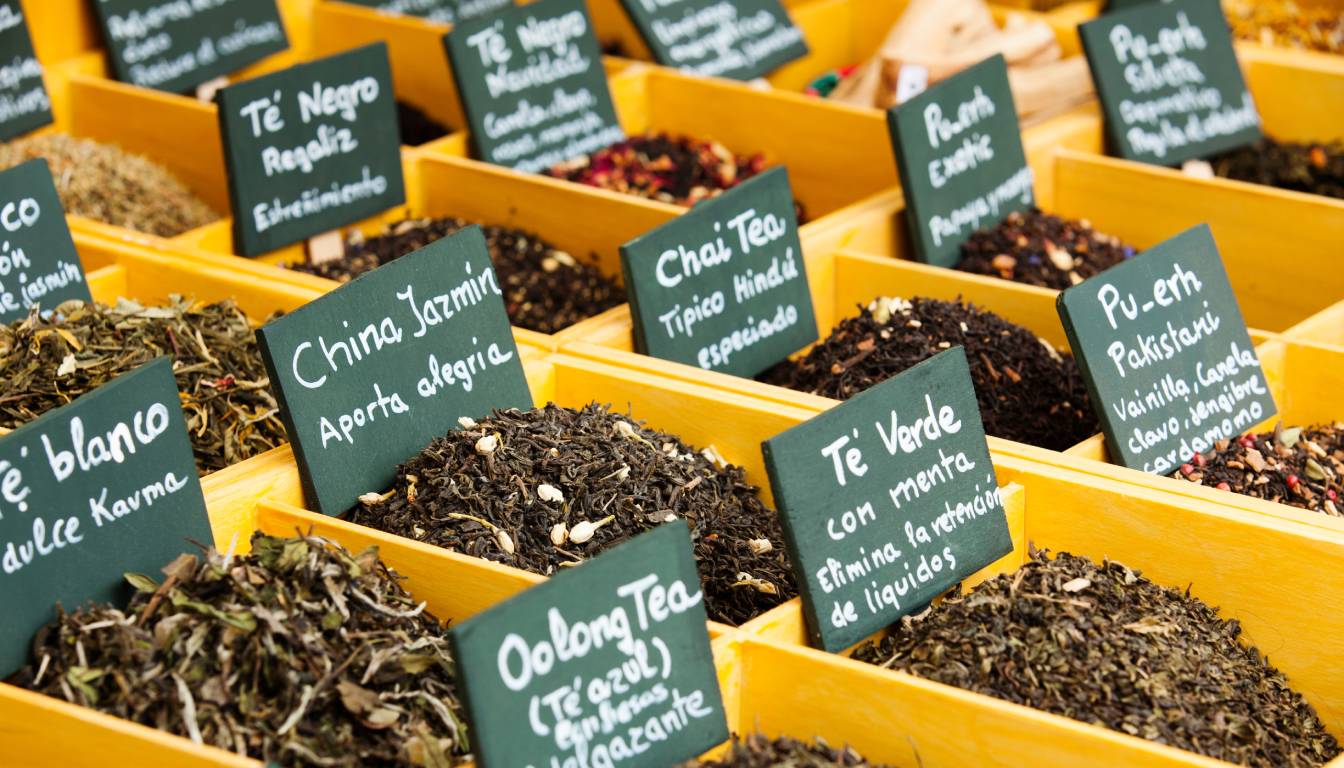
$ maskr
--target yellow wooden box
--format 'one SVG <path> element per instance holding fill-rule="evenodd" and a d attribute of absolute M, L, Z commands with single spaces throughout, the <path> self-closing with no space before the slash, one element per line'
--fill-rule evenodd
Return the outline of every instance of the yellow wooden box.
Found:
<path fill-rule="evenodd" d="M 1281 332 L 1344 297 L 1344 271 L 1338 268 L 1340 244 L 1344 239 L 1344 201 L 1271 189 L 1263 186 L 1223 180 L 1198 180 L 1168 169 L 1066 149 L 1053 149 L 1030 129 L 1026 135 L 1041 209 L 1065 217 L 1088 220 L 1094 227 L 1140 249 L 1151 247 L 1199 223 L 1210 224 L 1247 325 L 1270 332 Z M 847 217 L 844 223 L 832 228 L 826 245 L 840 245 L 862 252 L 901 259 L 910 259 L 903 198 L 894 196 Z M 1058 123 L 1042 127 L 1054 130 Z"/>
<path fill-rule="evenodd" d="M 584 262 L 594 262 L 604 274 L 620 280 L 619 246 L 669 219 L 669 214 L 658 208 L 628 204 L 626 200 L 613 197 L 590 198 L 573 195 L 567 185 L 519 185 L 490 166 L 439 153 L 414 154 L 406 152 L 407 203 L 348 227 L 370 236 L 407 217 L 437 217 L 454 216 L 484 224 L 516 227 L 533 233 Z M 301 243 L 252 259 L 232 256 L 232 233 L 230 223 L 224 220 L 171 240 L 171 251 L 191 261 L 207 261 L 222 268 L 233 266 L 262 281 L 291 285 L 317 296 L 338 287 L 339 282 L 286 269 L 278 265 L 302 262 L 306 257 Z M 581 338 L 621 314 L 617 308 L 550 335 L 516 328 L 516 337 L 534 345 L 554 349 L 568 339 Z M 603 222 L 601 227 L 592 226 L 593 221 Z"/>
<path fill-rule="evenodd" d="M 1154 490 L 1007 457 L 995 457 L 1000 481 L 1024 485 L 1025 512 L 1013 521 L 1015 540 L 1053 551 L 1123 562 L 1157 583 L 1190 592 L 1241 623 L 1246 639 L 1288 676 L 1290 684 L 1314 706 L 1333 735 L 1344 735 L 1344 669 L 1337 662 L 1344 650 L 1334 608 L 1344 603 L 1344 586 L 1322 574 L 1334 573 L 1344 555 L 1344 533 L 1294 525 L 1205 501 L 1177 498 Z M 1213 766 L 1221 763 L 1098 727 L 817 651 L 785 644 L 800 641 L 800 612 L 794 603 L 742 631 L 756 630 L 761 639 L 743 643 L 740 718 L 771 734 L 820 735 L 836 744 L 851 743 L 871 760 L 909 766 L 1014 766 L 1027 754 L 1034 765 Z M 1025 556 L 1021 549 L 989 570 L 1013 571 Z"/>
<path fill-rule="evenodd" d="M 718 141 L 738 155 L 764 154 L 768 164 L 786 166 L 795 197 L 804 205 L 810 226 L 821 226 L 828 216 L 860 205 L 899 184 L 884 116 L 826 103 L 800 95 L 759 90 L 742 83 L 688 76 L 662 67 L 637 67 L 622 72 L 609 78 L 616 110 L 625 131 L 631 135 L 654 130 Z M 669 217 L 681 214 L 683 207 L 493 166 L 491 170 L 521 185 L 559 185 L 588 200 L 606 196 L 653 210 L 662 210 Z"/>
<path fill-rule="evenodd" d="M 1344 300 L 1341 301 L 1294 326 L 1284 333 L 1284 338 L 1300 343 L 1322 345 L 1334 351 L 1344 352 Z"/>

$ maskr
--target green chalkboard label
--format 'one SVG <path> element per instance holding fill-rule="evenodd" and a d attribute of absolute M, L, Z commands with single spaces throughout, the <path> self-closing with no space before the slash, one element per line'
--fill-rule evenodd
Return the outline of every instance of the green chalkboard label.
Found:
<path fill-rule="evenodd" d="M 1057 299 L 1060 316 L 1101 422 L 1112 461 L 1139 470 L 1166 475 L 1220 440 L 1233 437 L 1276 413 L 1275 405 L 1208 225 L 1199 225 L 1142 253 L 1132 259 L 1061 293 Z"/>
<path fill-rule="evenodd" d="M 1109 13 L 1127 10 L 1133 8 L 1140 7 L 1147 4 L 1160 1 L 1158 0 L 1109 0 L 1105 6 L 1105 12 Z M 1170 0 L 1160 0 L 1166 2 L 1170 2 Z"/>
<path fill-rule="evenodd" d="M 806 55 L 809 48 L 779 0 L 620 0 L 658 63 L 701 75 L 749 80 L 766 75 L 783 65 Z"/>
<path fill-rule="evenodd" d="M 700 203 L 686 213 L 620 247 L 624 279 L 634 319 L 637 350 L 651 356 L 741 376 L 753 376 L 817 339 L 815 316 L 802 255 L 791 188 L 785 168 L 775 167 L 712 199 Z"/>
<path fill-rule="evenodd" d="M 405 200 L 397 117 L 386 44 L 376 43 L 226 87 L 218 95 L 220 127 L 224 142 L 236 246 L 243 255 L 257 255 L 345 226 L 400 204 Z"/>
<path fill-rule="evenodd" d="M 25 317 L 33 304 L 51 310 L 64 301 L 74 299 L 90 301 L 91 296 L 46 159 L 37 158 L 0 173 L 0 324 Z"/>
<path fill-rule="evenodd" d="M 543 0 L 523 6 L 503 10 L 484 18 L 461 23 L 443 38 L 478 158 L 526 172 L 539 172 L 563 161 L 606 147 L 624 139 L 607 83 L 600 50 L 584 0 Z"/>
<path fill-rule="evenodd" d="M 1027 164 L 1003 55 L 996 55 L 932 87 L 891 110 L 887 115 L 906 204 L 906 216 L 917 260 L 940 266 L 954 266 L 960 259 L 960 247 L 975 230 L 996 225 L 1014 211 L 1029 209 L 1034 201 L 1032 170 Z"/>
<path fill-rule="evenodd" d="M 307 500 L 324 514 L 337 515 L 351 508 L 362 493 L 383 491 L 394 479 L 396 466 L 457 425 L 460 417 L 481 417 L 494 408 L 531 408 L 532 400 L 482 231 L 474 226 L 374 270 L 258 330 L 261 349 L 299 467 Z"/>
<path fill-rule="evenodd" d="M 8 140 L 53 122 L 50 99 L 44 84 L 42 67 L 35 54 L 23 9 L 17 0 L 2 0 L 0 4 L 0 67 L 4 68 L 5 75 L 0 81 L 0 140 Z"/>
<path fill-rule="evenodd" d="M 575 568 L 565 569 L 545 582 L 457 626 L 451 635 L 472 734 L 474 755 L 481 768 L 558 768 L 562 766 L 626 766 L 630 768 L 664 768 L 693 758 L 726 739 L 728 732 L 707 630 L 707 617 L 686 523 L 680 520 L 657 527 Z"/>
<path fill-rule="evenodd" d="M 1012 551 L 1012 542 L 964 351 L 956 346 L 763 443 L 765 461 L 802 598 L 811 643 L 830 651 L 840 651 L 923 606 L 958 582 Z"/>
<path fill-rule="evenodd" d="M 155 574 L 179 554 L 194 549 L 189 540 L 209 545 L 214 542 L 169 357 L 161 357 L 19 428 L 0 440 L 0 607 L 6 619 L 0 623 L 0 678 L 6 677 L 27 661 L 32 634 L 55 617 L 56 602 L 72 610 L 88 601 L 120 602 L 130 596 L 122 575 L 127 572 Z"/>
<path fill-rule="evenodd" d="M 345 2 L 371 8 L 390 14 L 413 16 L 433 21 L 452 24 L 460 21 L 483 16 L 513 4 L 511 0 L 341 0 Z"/>
<path fill-rule="evenodd" d="M 1107 14 L 1078 28 L 1104 114 L 1107 137 L 1113 151 L 1125 159 L 1170 166 L 1255 142 L 1261 137 L 1260 118 L 1237 61 L 1229 27 L 1218 0 L 1178 0 L 1160 3 L 1155 2 Z"/>
<path fill-rule="evenodd" d="M 90 0 L 94 6 L 115 75 L 122 82 L 177 93 L 188 93 L 202 84 L 241 69 L 267 56 L 288 49 L 288 42 L 275 0 Z"/>

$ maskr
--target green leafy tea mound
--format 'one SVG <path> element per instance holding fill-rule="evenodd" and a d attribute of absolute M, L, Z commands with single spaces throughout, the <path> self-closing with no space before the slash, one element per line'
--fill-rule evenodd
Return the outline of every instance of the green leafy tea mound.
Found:
<path fill-rule="evenodd" d="M 58 609 L 58 619 L 40 631 L 33 641 L 34 662 L 11 678 L 13 684 L 253 758 L 287 765 L 362 766 L 444 766 L 464 756 L 468 749 L 445 628 L 400 586 L 398 577 L 380 561 L 373 547 L 356 555 L 317 537 L 278 538 L 257 534 L 249 556 L 231 557 L 212 550 L 202 559 L 186 554 L 163 570 L 167 577 L 161 585 L 142 575 L 127 574 L 136 592 L 126 610 L 96 604 L 68 614 Z"/>
<path fill-rule="evenodd" d="M 148 159 L 113 146 L 60 133 L 53 133 L 26 137 L 0 144 L 0 169 L 7 169 L 39 157 L 47 160 L 63 206 L 67 213 L 161 237 L 172 237 L 220 219 L 219 215 L 167 169 Z"/>
<path fill-rule="evenodd" d="M 74 301 L 63 303 L 49 319 L 43 319 L 35 309 L 26 319 L 0 328 L 0 428 L 14 429 L 162 355 L 170 355 L 199 472 L 205 475 L 285 443 L 286 435 L 251 325 L 233 300 L 203 305 L 174 295 L 166 305 L 146 307 L 123 299 L 114 306 Z"/>
<path fill-rule="evenodd" d="M 624 295 L 616 281 L 606 276 L 593 264 L 580 262 L 569 254 L 525 231 L 506 227 L 482 226 L 483 231 L 511 324 L 542 333 L 554 333 L 625 302 Z M 431 219 L 407 219 L 388 226 L 381 234 L 366 238 L 357 231 L 348 238 L 341 258 L 317 264 L 302 263 L 290 265 L 292 269 L 344 282 L 415 251 L 474 224 L 464 219 L 447 217 Z"/>
<path fill-rule="evenodd" d="M 1100 431 L 1082 376 L 1074 358 L 1028 330 L 969 303 L 922 298 L 881 297 L 860 309 L 860 315 L 842 320 L 827 337 L 803 355 L 770 368 L 758 377 L 761 381 L 844 401 L 954 346 L 964 347 L 985 430 L 989 435 L 1055 450 L 1064 450 Z"/>
<path fill-rule="evenodd" d="M 797 595 L 776 513 L 766 507 L 740 467 L 727 465 L 712 447 L 699 452 L 672 435 L 651 430 L 596 403 L 577 410 L 551 405 L 538 409 L 497 411 L 479 422 L 462 418 L 463 427 L 437 439 L 398 469 L 395 484 L 388 493 L 368 493 L 346 518 L 353 522 L 543 575 L 581 563 L 606 549 L 665 522 L 680 518 L 687 520 L 710 619 L 738 625 Z"/>
<path fill-rule="evenodd" d="M 906 619 L 887 638 L 859 647 L 853 658 L 1234 763 L 1257 766 L 1310 766 L 1325 763 L 1341 752 L 1335 738 L 1328 734 L 1314 710 L 1254 648 L 1242 644 L 1239 622 L 1220 619 L 1215 609 L 1181 591 L 1158 586 L 1123 565 L 1064 554 L 1052 558 L 1039 553 L 1018 571 L 986 581 L 965 595 L 948 598 L 920 617 Z"/>
<path fill-rule="evenodd" d="M 772 740 L 760 734 L 753 734 L 745 738 L 735 737 L 727 753 L 719 759 L 685 763 L 679 768 L 782 768 L 881 768 L 875 764 L 869 763 L 852 749 L 834 749 L 819 739 L 813 745 L 787 737 L 780 737 Z"/>

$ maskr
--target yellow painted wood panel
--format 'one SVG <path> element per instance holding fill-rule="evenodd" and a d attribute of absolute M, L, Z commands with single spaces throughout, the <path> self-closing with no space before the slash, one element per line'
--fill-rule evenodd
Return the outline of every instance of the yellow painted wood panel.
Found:
<path fill-rule="evenodd" d="M 1285 192 L 1267 187 L 1217 179 L 1197 181 L 1175 170 L 1063 151 L 1055 157 L 1055 198 L 1051 211 L 1066 217 L 1088 219 L 1100 230 L 1141 248 L 1155 245 L 1198 223 L 1209 222 L 1246 322 L 1251 326 L 1281 332 L 1344 296 L 1344 271 L 1338 267 L 1344 235 L 1344 203 L 1319 196 Z"/>
<path fill-rule="evenodd" d="M 1284 338 L 1296 342 L 1324 345 L 1334 351 L 1344 352 L 1344 300 L 1341 301 L 1303 321 L 1284 333 Z"/>

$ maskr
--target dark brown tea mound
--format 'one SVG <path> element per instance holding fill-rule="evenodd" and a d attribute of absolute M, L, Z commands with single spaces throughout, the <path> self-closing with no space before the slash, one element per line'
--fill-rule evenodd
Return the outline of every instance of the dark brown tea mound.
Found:
<path fill-rule="evenodd" d="M 962 259 L 955 268 L 963 271 L 998 277 L 1022 283 L 1062 290 L 1085 280 L 1133 256 L 1136 251 L 1112 236 L 1097 232 L 1087 220 L 1071 220 L 1034 210 L 1011 213 L 995 227 L 976 231 L 961 248 Z"/>
<path fill-rule="evenodd" d="M 553 177 L 673 204 L 689 206 L 720 193 L 763 171 L 766 166 L 764 155 L 737 157 L 721 143 L 661 133 L 651 133 L 631 137 L 589 155 L 584 155 L 557 165 L 543 173 Z"/>
<path fill-rule="evenodd" d="M 1344 423 L 1337 422 L 1329 425 L 1287 428 L 1277 425 L 1273 432 L 1241 436 L 1233 440 L 1219 441 L 1211 452 L 1195 456 L 1170 476 L 1207 486 L 1336 516 L 1344 512 L 1340 498 L 1344 488 Z"/>
<path fill-rule="evenodd" d="M 799 358 L 774 366 L 759 377 L 761 381 L 843 401 L 953 346 L 964 346 L 987 434 L 1055 450 L 1067 448 L 1100 431 L 1083 380 L 1072 356 L 1055 348 L 1026 329 L 970 304 L 923 298 L 880 298 L 839 324 L 829 336 Z"/>
<path fill-rule="evenodd" d="M 124 299 L 112 307 L 75 301 L 64 303 L 45 321 L 34 310 L 27 319 L 0 327 L 0 428 L 14 429 L 162 355 L 170 355 L 199 472 L 205 475 L 285 443 L 286 435 L 251 324 L 233 300 L 203 305 L 174 295 L 167 305 L 146 307 Z"/>
<path fill-rule="evenodd" d="M 440 438 L 398 469 L 396 484 L 387 494 L 368 493 L 347 517 L 353 522 L 544 575 L 580 563 L 610 547 L 665 522 L 684 517 L 689 524 L 710 619 L 737 625 L 797 595 L 776 515 L 761 502 L 757 488 L 745 482 L 743 469 L 724 463 L 711 446 L 699 452 L 673 436 L 651 430 L 596 403 L 576 411 L 551 404 L 539 409 L 498 411 L 480 422 L 462 419 L 464 427 Z"/>
<path fill-rule="evenodd" d="M 1341 751 L 1312 708 L 1254 648 L 1242 644 L 1240 623 L 1218 618 L 1217 611 L 1187 593 L 1158 586 L 1123 565 L 1064 554 L 1054 558 L 1039 553 L 1019 570 L 984 582 L 965 595 L 948 598 L 920 617 L 905 619 L 887 638 L 859 647 L 853 658 L 1234 763 L 1257 766 L 1309 766 L 1327 762 Z"/>
<path fill-rule="evenodd" d="M 95 604 L 69 614 L 57 608 L 57 619 L 33 638 L 33 662 L 8 681 L 50 696 L 254 758 L 286 765 L 363 766 L 449 765 L 466 755 L 468 746 L 445 629 L 397 583 L 401 579 L 381 562 L 373 548 L 356 555 L 320 538 L 276 538 L 257 534 L 249 556 L 227 556 L 211 549 L 202 560 L 186 554 L 165 568 L 162 585 L 144 575 L 126 575 L 136 592 L 126 610 Z"/>
<path fill-rule="evenodd" d="M 416 107 L 406 102 L 398 100 L 396 104 L 400 139 L 402 145 L 416 147 L 440 138 L 449 133 L 449 129 L 432 118 L 428 114 Z"/>
<path fill-rule="evenodd" d="M 1211 158 L 1209 162 L 1217 176 L 1290 190 L 1344 199 L 1344 141 L 1302 143 L 1298 142 L 1282 142 L 1269 138 L 1264 138 L 1254 144 L 1229 151 Z"/>
<path fill-rule="evenodd" d="M 504 227 L 484 226 L 483 230 L 511 322 L 515 326 L 543 333 L 554 333 L 624 302 L 624 295 L 616 281 L 603 274 L 595 265 L 582 263 L 569 254 L 524 231 Z M 358 231 L 347 240 L 343 258 L 319 264 L 300 263 L 291 265 L 292 269 L 344 282 L 470 226 L 472 222 L 456 218 L 407 219 L 390 226 L 385 234 L 365 239 Z"/>
<path fill-rule="evenodd" d="M 772 739 L 758 733 L 744 738 L 735 735 L 731 746 L 726 754 L 719 759 L 684 763 L 681 768 L 880 768 L 865 760 L 852 749 L 833 749 L 820 739 L 811 745 L 786 736 Z"/>

